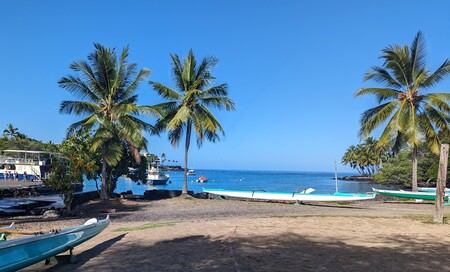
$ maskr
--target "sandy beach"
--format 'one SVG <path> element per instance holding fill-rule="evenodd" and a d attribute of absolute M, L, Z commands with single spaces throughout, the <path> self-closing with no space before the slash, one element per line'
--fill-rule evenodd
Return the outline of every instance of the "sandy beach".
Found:
<path fill-rule="evenodd" d="M 429 223 L 434 211 L 434 204 L 428 203 L 369 201 L 341 205 L 336 203 L 329 204 L 323 203 L 296 205 L 291 204 L 221 200 L 208 200 L 176 198 L 165 200 L 143 202 L 115 199 L 104 202 L 92 201 L 77 208 L 77 217 L 52 220 L 28 216 L 14 218 L 18 229 L 29 230 L 59 228 L 80 224 L 90 217 L 104 218 L 109 212 L 112 222 L 105 231 L 75 249 L 79 261 L 74 264 L 55 264 L 45 265 L 41 262 L 22 271 L 413 271 L 450 271 L 448 256 L 450 252 L 450 228 L 448 224 L 438 225 Z M 9 224 L 13 218 L 0 218 L 1 225 Z M 450 215 L 450 207 L 445 207 L 446 216 Z"/>

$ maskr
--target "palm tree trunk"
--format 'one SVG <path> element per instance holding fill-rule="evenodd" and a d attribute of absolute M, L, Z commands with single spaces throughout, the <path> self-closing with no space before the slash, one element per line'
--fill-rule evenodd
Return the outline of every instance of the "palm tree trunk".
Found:
<path fill-rule="evenodd" d="M 192 125 L 190 121 L 187 122 L 186 137 L 185 147 L 184 166 L 184 174 L 182 190 L 182 195 L 186 195 L 188 194 L 187 187 L 187 181 L 188 161 L 188 153 L 190 144 L 191 130 Z"/>
<path fill-rule="evenodd" d="M 413 150 L 413 154 L 412 163 L 413 161 L 412 170 L 412 191 L 417 192 L 418 190 L 417 176 L 418 158 L 417 159 L 418 155 L 417 147 L 414 143 Z"/>
<path fill-rule="evenodd" d="M 101 189 L 100 198 L 103 200 L 107 200 L 108 198 L 107 187 L 106 170 L 106 160 L 105 156 L 103 156 L 102 161 L 102 185 Z"/>

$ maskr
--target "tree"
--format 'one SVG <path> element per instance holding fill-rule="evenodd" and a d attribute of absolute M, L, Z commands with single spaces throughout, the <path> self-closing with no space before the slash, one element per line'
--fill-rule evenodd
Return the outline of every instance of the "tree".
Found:
<path fill-rule="evenodd" d="M 165 160 L 166 162 L 166 157 L 165 153 L 162 153 L 161 158 L 161 164 L 164 165 Z"/>
<path fill-rule="evenodd" d="M 382 163 L 388 159 L 388 155 L 384 148 L 377 147 L 378 141 L 371 137 L 367 137 L 364 142 L 356 146 L 352 145 L 347 149 L 343 156 L 341 160 L 342 164 L 345 165 L 349 164 L 353 168 L 357 170 L 360 174 L 365 175 L 371 175 L 377 173 Z"/>
<path fill-rule="evenodd" d="M 78 97 L 82 101 L 63 101 L 60 106 L 60 114 L 72 114 L 85 117 L 83 119 L 69 126 L 67 133 L 68 137 L 78 130 L 84 129 L 94 131 L 91 151 L 101 150 L 102 178 L 101 199 L 108 199 L 107 188 L 107 167 L 113 167 L 118 164 L 124 152 L 123 147 L 123 142 L 127 142 L 129 150 L 138 162 L 140 158 L 139 152 L 140 148 L 146 149 L 146 142 L 142 132 L 151 130 L 151 126 L 137 117 L 142 113 L 147 113 L 149 109 L 136 104 L 138 96 L 135 92 L 140 84 L 150 74 L 150 70 L 142 69 L 136 74 L 136 64 L 127 63 L 128 47 L 124 48 L 118 60 L 114 49 L 105 48 L 102 44 L 94 44 L 96 50 L 88 55 L 88 61 L 73 62 L 70 67 L 77 75 L 70 75 L 59 80 L 58 85 Z"/>
<path fill-rule="evenodd" d="M 93 140 L 92 136 L 87 131 L 78 131 L 69 138 L 64 140 L 59 147 L 59 153 L 53 154 L 53 162 L 52 171 L 46 183 L 47 185 L 51 185 L 55 191 L 64 193 L 64 201 L 67 208 L 71 209 L 71 201 L 73 197 L 74 188 L 74 184 L 79 183 L 83 184 L 85 176 L 88 180 L 97 179 L 99 172 L 98 162 L 101 156 L 100 152 L 93 152 L 89 149 Z"/>
<path fill-rule="evenodd" d="M 212 107 L 229 111 L 235 110 L 234 102 L 228 97 L 227 84 L 222 84 L 210 87 L 214 78 L 211 73 L 211 68 L 218 64 L 218 59 L 211 57 L 204 58 L 202 62 L 197 67 L 197 61 L 191 48 L 187 57 L 182 63 L 177 55 L 170 53 L 173 63 L 172 70 L 173 76 L 178 92 L 160 83 L 151 81 L 150 83 L 159 95 L 169 101 L 154 106 L 162 116 L 157 121 L 155 127 L 158 132 L 168 130 L 168 138 L 173 146 L 177 147 L 183 135 L 185 136 L 184 169 L 184 176 L 182 190 L 183 195 L 187 195 L 187 179 L 188 157 L 192 131 L 196 133 L 197 143 L 199 149 L 205 140 L 213 142 L 219 141 L 219 132 L 224 136 L 224 131 L 219 122 L 208 107 Z"/>
<path fill-rule="evenodd" d="M 16 128 L 12 125 L 14 124 L 9 123 L 8 125 L 7 123 L 7 127 L 3 132 L 3 136 L 9 139 L 17 137 L 19 135 L 18 128 Z"/>
<path fill-rule="evenodd" d="M 450 108 L 448 104 L 450 93 L 424 93 L 428 89 L 433 87 L 447 76 L 450 72 L 450 62 L 448 58 L 435 72 L 430 73 L 425 64 L 425 45 L 422 33 L 418 32 L 412 43 L 411 48 L 407 45 L 402 47 L 398 45 L 391 45 L 384 49 L 380 58 L 384 60 L 383 67 L 373 66 L 365 76 L 365 80 L 373 80 L 383 86 L 380 87 L 361 88 L 355 92 L 355 96 L 368 95 L 375 95 L 379 105 L 366 111 L 362 114 L 360 136 L 366 137 L 382 124 L 387 123 L 379 139 L 378 146 L 384 146 L 390 141 L 394 142 L 393 149 L 398 149 L 407 142 L 413 149 L 412 166 L 412 185 L 413 191 L 417 191 L 417 149 L 424 142 L 433 152 L 438 153 L 440 142 L 437 130 L 449 131 L 448 121 Z"/>

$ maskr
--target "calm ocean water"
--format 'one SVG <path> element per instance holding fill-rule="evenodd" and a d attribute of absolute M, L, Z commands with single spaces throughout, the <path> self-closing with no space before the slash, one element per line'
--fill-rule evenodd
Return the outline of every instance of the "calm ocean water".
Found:
<path fill-rule="evenodd" d="M 266 191 L 286 191 L 291 192 L 311 187 L 315 189 L 317 193 L 331 193 L 335 192 L 336 185 L 334 177 L 334 173 L 320 172 L 300 172 L 278 171 L 247 171 L 241 170 L 237 171 L 227 170 L 196 170 L 196 176 L 188 176 L 188 189 L 197 193 L 202 191 L 202 187 L 239 190 L 249 190 L 262 189 Z M 163 189 L 170 190 L 181 190 L 183 179 L 183 172 L 165 172 L 170 175 L 169 183 L 163 186 L 139 185 L 129 179 L 124 178 L 120 178 L 115 192 L 120 193 L 128 190 L 132 190 L 133 194 L 142 195 L 145 190 Z M 350 192 L 352 193 L 372 191 L 371 187 L 381 188 L 380 185 L 369 184 L 364 182 L 358 182 L 338 180 L 338 190 L 341 192 Z M 94 181 L 85 181 L 84 191 L 91 191 L 96 189 Z M 195 180 L 200 176 L 205 176 L 209 179 L 207 183 L 197 183 Z M 355 175 L 354 173 L 338 173 L 339 177 Z"/>

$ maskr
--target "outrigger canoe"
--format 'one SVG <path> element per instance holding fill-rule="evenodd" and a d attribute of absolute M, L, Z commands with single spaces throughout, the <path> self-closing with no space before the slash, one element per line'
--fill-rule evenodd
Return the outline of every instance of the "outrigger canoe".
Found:
<path fill-rule="evenodd" d="M 27 237 L 14 239 L 6 241 L 0 241 L 0 271 L 15 271 L 26 267 L 49 258 L 56 255 L 72 249 L 76 246 L 84 242 L 98 234 L 110 224 L 109 214 L 106 219 L 98 220 L 94 218 L 87 221 L 81 225 L 57 231 L 52 231 L 44 234 L 40 234 Z M 2 228 L 0 232 L 9 233 L 8 229 Z"/>
<path fill-rule="evenodd" d="M 303 192 L 269 192 L 254 190 L 256 191 L 250 191 L 215 189 L 209 189 L 203 188 L 203 192 L 220 196 L 227 197 L 250 199 L 266 200 L 279 201 L 315 201 L 350 201 L 367 200 L 375 198 L 376 193 L 361 194 L 355 193 L 344 193 L 338 192 L 331 194 L 318 194 Z"/>
<path fill-rule="evenodd" d="M 394 190 L 384 190 L 372 188 L 374 192 L 376 192 L 385 195 L 403 198 L 415 199 L 432 200 L 436 200 L 436 192 L 414 192 L 410 191 Z M 448 202 L 449 200 L 449 195 L 446 191 L 446 193 L 444 197 L 444 201 Z"/>
<path fill-rule="evenodd" d="M 436 192 L 436 188 L 434 187 L 418 187 L 418 191 L 421 192 L 431 192 L 435 193 Z M 450 193 L 450 188 L 445 188 L 445 193 Z"/>

